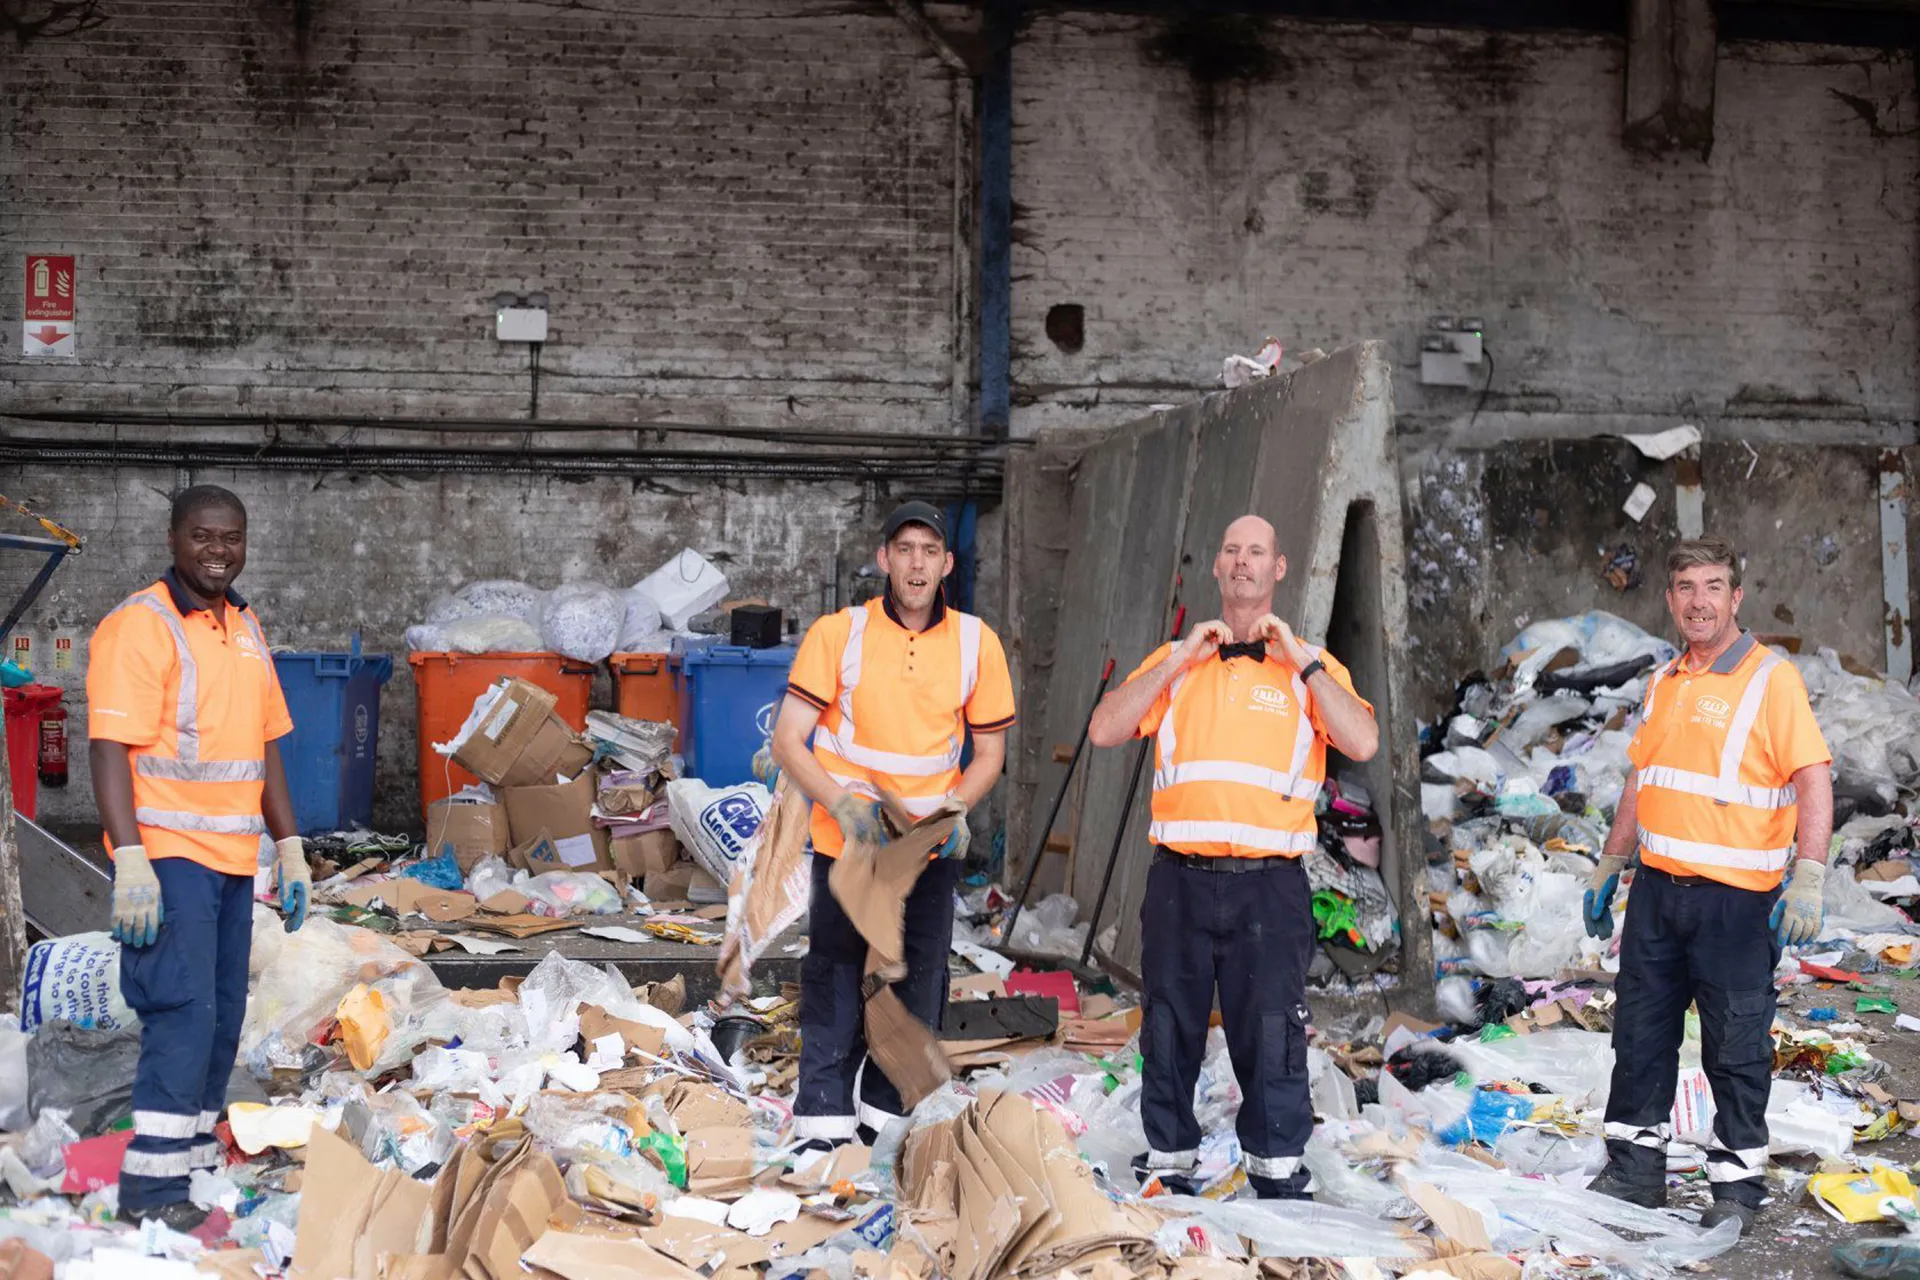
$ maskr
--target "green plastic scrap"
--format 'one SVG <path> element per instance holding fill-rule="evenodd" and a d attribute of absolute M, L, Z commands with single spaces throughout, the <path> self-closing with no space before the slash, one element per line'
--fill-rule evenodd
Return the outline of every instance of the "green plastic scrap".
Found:
<path fill-rule="evenodd" d="M 1360 939 L 1357 905 L 1354 900 L 1330 890 L 1321 889 L 1312 896 L 1312 910 L 1319 927 L 1318 936 L 1322 939 L 1345 935 Z"/>
<path fill-rule="evenodd" d="M 1488 1043 L 1516 1037 L 1518 1033 L 1510 1026 L 1504 1023 L 1485 1025 L 1480 1032 L 1479 1038 L 1482 1043 Z"/>
<path fill-rule="evenodd" d="M 1889 998 L 1862 996 L 1856 1000 L 1855 1013 L 1875 1013 L 1898 1014 L 1898 1007 L 1895 1001 Z"/>
<path fill-rule="evenodd" d="M 651 1152 L 676 1187 L 683 1189 L 687 1188 L 688 1180 L 684 1139 L 656 1129 L 633 1143 L 637 1151 Z"/>

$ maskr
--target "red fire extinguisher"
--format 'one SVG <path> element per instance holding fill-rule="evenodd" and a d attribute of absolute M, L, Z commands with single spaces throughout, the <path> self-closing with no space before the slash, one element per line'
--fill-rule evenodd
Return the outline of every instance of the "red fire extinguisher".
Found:
<path fill-rule="evenodd" d="M 62 701 L 54 703 L 42 712 L 40 723 L 38 773 L 41 785 L 51 787 L 67 786 L 69 773 L 68 765 L 67 712 Z"/>

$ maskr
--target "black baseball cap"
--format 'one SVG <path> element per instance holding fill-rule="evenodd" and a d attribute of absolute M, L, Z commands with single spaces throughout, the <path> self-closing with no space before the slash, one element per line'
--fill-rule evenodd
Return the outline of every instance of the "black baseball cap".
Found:
<path fill-rule="evenodd" d="M 888 518 L 883 528 L 883 543 L 890 542 L 901 528 L 909 524 L 921 524 L 931 529 L 941 540 L 944 545 L 948 540 L 945 517 L 939 509 L 928 503 L 920 501 L 909 501 L 898 506 Z"/>

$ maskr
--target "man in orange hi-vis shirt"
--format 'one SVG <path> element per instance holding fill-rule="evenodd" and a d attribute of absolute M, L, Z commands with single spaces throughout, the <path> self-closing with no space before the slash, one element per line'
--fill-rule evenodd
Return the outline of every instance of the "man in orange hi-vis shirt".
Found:
<path fill-rule="evenodd" d="M 1306 978 L 1317 931 L 1301 855 L 1317 846 L 1315 803 L 1325 780 L 1329 745 L 1357 763 L 1372 758 L 1380 741 L 1371 706 L 1356 694 L 1346 668 L 1328 651 L 1300 640 L 1273 612 L 1274 590 L 1288 570 L 1272 524 L 1249 514 L 1228 525 L 1212 569 L 1221 594 L 1221 617 L 1198 626 L 1182 643 L 1163 645 L 1099 705 L 1089 726 L 1089 742 L 1103 747 L 1150 735 L 1156 742 L 1149 836 L 1154 846 L 1142 907 L 1143 1057 L 1142 1120 L 1150 1150 L 1135 1160 L 1136 1174 L 1159 1178 L 1169 1190 L 1189 1192 L 1202 1137 L 1192 1103 L 1217 988 L 1223 1028 L 1243 1098 L 1236 1123 L 1246 1175 L 1260 1198 L 1306 1199 L 1311 1179 L 1301 1160 L 1314 1125 L 1308 1087 Z"/>
<path fill-rule="evenodd" d="M 1797 669 L 1739 627 L 1740 565 L 1732 545 L 1720 537 L 1681 542 L 1668 556 L 1666 602 L 1687 648 L 1683 655 L 1653 672 L 1629 755 L 1633 767 L 1585 899 L 1588 934 L 1612 936 L 1612 898 L 1632 854 L 1639 855 L 1622 936 L 1613 1040 L 1616 1060 L 1605 1117 L 1608 1163 L 1590 1188 L 1650 1208 L 1666 1204 L 1666 1154 L 1686 1012 L 1691 1003 L 1700 1011 L 1702 1061 L 1717 1107 L 1706 1165 L 1714 1202 L 1700 1220 L 1708 1228 L 1733 1220 L 1744 1233 L 1765 1199 L 1775 969 L 1783 945 L 1803 945 L 1818 938 L 1833 813 L 1830 758 Z"/>
<path fill-rule="evenodd" d="M 880 839 L 879 791 L 891 793 L 916 817 L 930 814 L 951 796 L 972 809 L 989 794 L 1005 763 L 1005 733 L 1016 719 L 1010 674 L 1000 639 L 978 618 L 946 607 L 941 586 L 953 567 L 943 514 L 925 502 L 907 502 L 886 520 L 877 559 L 889 583 L 885 597 L 821 618 L 809 629 L 792 666 L 788 691 L 772 735 L 772 757 L 811 800 L 812 880 L 808 952 L 801 965 L 800 1054 L 794 1136 L 821 1149 L 864 1135 L 868 1142 L 904 1107 L 897 1089 L 864 1049 L 862 972 L 868 947 L 830 891 L 827 874 L 847 839 Z M 969 836 L 965 816 L 906 898 L 904 913 L 906 976 L 893 987 L 910 1013 L 937 1031 L 944 1019 L 954 894 Z M 962 770 L 963 747 L 970 734 L 973 755 Z"/>
<path fill-rule="evenodd" d="M 293 728 L 265 638 L 251 610 L 232 587 L 246 560 L 246 513 L 238 497 L 221 487 L 201 486 L 185 490 L 173 501 L 168 543 L 174 562 L 159 581 L 129 597 L 102 621 L 91 639 L 88 676 L 90 759 L 96 801 L 114 863 L 113 936 L 121 943 L 121 992 L 141 1019 L 141 1050 L 132 1092 L 134 1136 L 122 1163 L 118 1212 L 128 1221 L 156 1218 L 174 1230 L 189 1231 L 207 1216 L 188 1199 L 192 1171 L 219 1169 L 224 1153 L 215 1135 L 245 1016 L 254 883 L 263 835 L 276 837 L 281 906 L 290 932 L 304 922 L 311 883 L 276 742 Z"/>

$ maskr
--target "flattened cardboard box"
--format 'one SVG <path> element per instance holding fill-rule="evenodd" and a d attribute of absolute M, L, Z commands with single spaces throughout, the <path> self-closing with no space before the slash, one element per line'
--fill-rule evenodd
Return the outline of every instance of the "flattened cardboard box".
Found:
<path fill-rule="evenodd" d="M 595 780 L 591 772 L 585 772 L 571 782 L 551 785 L 507 787 L 503 793 L 509 830 L 514 846 L 514 864 L 537 873 L 552 870 L 592 871 L 612 868 L 607 833 L 592 822 Z M 527 847 L 544 836 L 551 841 L 555 861 L 536 863 Z"/>
<path fill-rule="evenodd" d="M 442 799 L 430 806 L 427 814 L 428 848 L 430 855 L 439 855 L 449 845 L 463 875 L 487 855 L 504 855 L 511 847 L 506 809 L 498 803 L 480 801 L 460 802 Z"/>
<path fill-rule="evenodd" d="M 668 872 L 679 858 L 678 839 L 669 827 L 657 831 L 613 838 L 609 844 L 612 866 L 624 872 L 634 880 L 642 882 L 651 874 Z"/>

